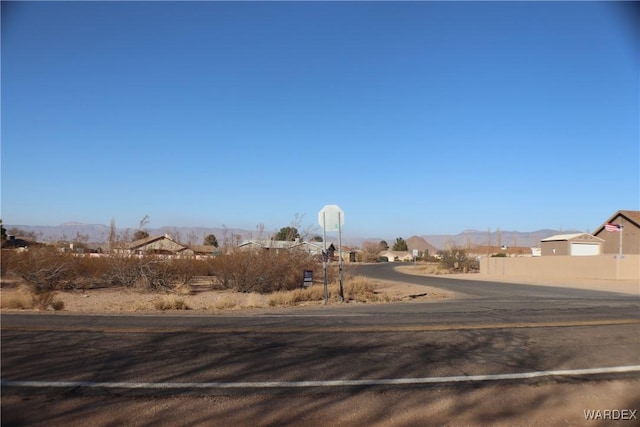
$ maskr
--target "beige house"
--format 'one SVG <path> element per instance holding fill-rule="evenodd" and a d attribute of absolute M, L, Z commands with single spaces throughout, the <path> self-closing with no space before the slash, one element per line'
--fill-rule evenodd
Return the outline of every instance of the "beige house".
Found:
<path fill-rule="evenodd" d="M 389 262 L 402 262 L 413 261 L 414 259 L 412 252 L 406 251 L 398 251 L 387 250 L 379 252 L 378 257 L 386 257 Z"/>
<path fill-rule="evenodd" d="M 162 236 L 152 236 L 129 243 L 125 243 L 119 246 L 114 248 L 114 252 L 118 254 L 137 255 L 174 255 L 184 251 L 188 248 L 187 247 L 171 239 L 169 235 L 164 235 Z"/>
<path fill-rule="evenodd" d="M 304 251 L 312 255 L 321 255 L 323 249 L 322 242 L 300 242 L 299 240 L 293 241 L 282 241 L 265 239 L 263 240 L 247 240 L 238 245 L 238 248 L 248 250 L 275 250 L 275 251 L 296 249 Z"/>
<path fill-rule="evenodd" d="M 541 240 L 541 256 L 592 256 L 601 254 L 601 246 L 604 240 L 587 233 L 576 233 L 574 234 L 564 234 L 552 236 Z"/>
<path fill-rule="evenodd" d="M 129 243 L 125 243 L 113 249 L 114 253 L 122 255 L 153 255 L 176 256 L 212 256 L 218 249 L 213 246 L 199 245 L 195 245 L 187 246 L 173 240 L 168 234 L 161 236 L 152 236 Z"/>
<path fill-rule="evenodd" d="M 602 250 L 602 254 L 618 254 L 620 249 L 620 243 L 622 243 L 622 254 L 640 254 L 640 211 L 622 210 L 617 212 L 606 221 L 595 231 L 594 236 L 603 239 Z M 606 224 L 613 224 L 622 227 L 620 231 L 607 231 Z"/>

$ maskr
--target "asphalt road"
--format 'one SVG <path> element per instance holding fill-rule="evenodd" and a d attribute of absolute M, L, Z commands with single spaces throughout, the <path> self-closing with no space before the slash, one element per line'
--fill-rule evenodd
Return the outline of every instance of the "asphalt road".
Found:
<path fill-rule="evenodd" d="M 483 402 L 466 407 L 460 424 L 483 425 L 489 415 L 495 424 L 565 425 L 566 416 L 550 397 L 567 387 L 577 407 L 597 404 L 640 407 L 637 391 L 639 384 L 638 369 L 616 373 L 606 369 L 640 366 L 640 297 L 604 292 L 513 284 L 466 281 L 405 275 L 394 271 L 391 264 L 360 266 L 355 273 L 454 291 L 456 298 L 442 301 L 371 305 L 347 304 L 291 310 L 271 310 L 239 315 L 166 315 L 95 316 L 48 314 L 2 314 L 2 425 L 82 425 L 88 415 L 96 425 L 157 424 L 157 399 L 175 399 L 163 402 L 169 408 L 177 398 L 186 409 L 205 398 L 210 417 L 224 417 L 212 424 L 293 425 L 326 425 L 329 416 L 347 425 L 414 425 L 420 419 L 455 425 L 456 403 L 487 392 Z M 416 404 L 403 411 L 414 414 L 409 419 L 379 402 L 405 402 L 426 402 L 443 402 L 435 408 Z M 167 425 L 211 424 L 211 418 L 189 418 L 189 414 L 165 419 Z M 553 408 L 562 414 L 544 418 L 544 408 Z M 580 415 L 575 407 L 569 418 L 579 425 Z M 531 379 L 521 375 L 550 372 L 551 374 Z M 133 399 L 148 412 L 129 408 Z M 582 398 L 576 387 L 592 393 Z M 119 413 L 114 413 L 112 402 L 118 402 Z M 598 397 L 598 391 L 607 389 L 608 395 Z M 229 409 L 242 402 L 241 411 Z M 491 400 L 500 394 L 501 405 Z M 500 405 L 511 407 L 506 413 Z M 584 371 L 607 368 L 601 372 Z"/>

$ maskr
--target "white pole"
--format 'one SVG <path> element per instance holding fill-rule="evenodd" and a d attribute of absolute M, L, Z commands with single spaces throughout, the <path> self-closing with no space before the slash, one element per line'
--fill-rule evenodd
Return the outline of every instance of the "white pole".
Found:
<path fill-rule="evenodd" d="M 327 259 L 328 253 L 327 255 L 326 236 L 326 214 L 323 210 L 322 214 L 323 216 L 323 251 L 322 255 L 323 259 L 323 278 L 325 298 L 325 304 L 329 303 L 328 302 L 329 296 L 328 286 L 327 271 Z"/>
<path fill-rule="evenodd" d="M 623 235 L 622 237 L 623 231 L 624 226 L 619 225 L 619 255 L 621 258 L 622 254 L 622 241 Z"/>
<path fill-rule="evenodd" d="M 338 210 L 338 241 L 339 249 L 338 247 L 339 257 L 339 288 L 340 298 L 343 303 L 344 301 L 343 277 L 342 251 L 341 234 L 341 214 Z"/>

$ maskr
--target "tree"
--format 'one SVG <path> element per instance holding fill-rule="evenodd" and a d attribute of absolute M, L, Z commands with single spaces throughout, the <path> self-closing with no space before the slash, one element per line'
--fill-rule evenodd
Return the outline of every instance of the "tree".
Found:
<path fill-rule="evenodd" d="M 313 242 L 322 242 L 323 240 L 322 236 L 317 235 L 311 238 L 312 243 Z"/>
<path fill-rule="evenodd" d="M 373 241 L 366 241 L 362 243 L 363 260 L 366 262 L 374 262 L 377 260 L 379 252 L 381 251 L 381 246 L 377 243 Z"/>
<path fill-rule="evenodd" d="M 7 234 L 6 230 L 2 224 L 2 220 L 0 218 L 0 231 L 1 239 L 4 243 L 5 240 L 7 240 Z"/>
<path fill-rule="evenodd" d="M 392 250 L 397 251 L 408 251 L 408 247 L 406 242 L 403 238 L 399 237 L 397 237 L 395 242 L 392 248 Z"/>
<path fill-rule="evenodd" d="M 204 238 L 203 245 L 210 246 L 218 247 L 218 242 L 216 236 L 213 234 L 209 234 Z"/>
<path fill-rule="evenodd" d="M 149 237 L 149 233 L 147 231 L 141 230 L 137 230 L 134 234 L 132 240 L 133 241 L 135 241 L 147 238 Z"/>
<path fill-rule="evenodd" d="M 385 240 L 381 240 L 378 245 L 379 246 L 379 250 L 387 250 L 389 249 L 389 245 L 388 244 Z"/>
<path fill-rule="evenodd" d="M 150 222 L 150 218 L 149 215 L 144 214 L 146 215 L 140 220 L 139 225 L 139 229 L 134 233 L 133 237 L 133 241 L 144 239 L 148 237 L 149 237 L 149 233 L 143 228 Z"/>
<path fill-rule="evenodd" d="M 108 239 L 109 251 L 113 250 L 115 242 L 116 242 L 117 238 L 117 232 L 116 227 L 115 218 L 112 218 L 110 223 Z"/>
<path fill-rule="evenodd" d="M 281 228 L 279 232 L 275 235 L 274 239 L 278 241 L 293 241 L 298 238 L 301 238 L 297 228 L 289 226 Z"/>

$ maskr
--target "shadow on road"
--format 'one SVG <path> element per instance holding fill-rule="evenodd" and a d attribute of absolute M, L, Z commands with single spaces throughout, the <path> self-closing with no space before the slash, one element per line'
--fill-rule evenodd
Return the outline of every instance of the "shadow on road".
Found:
<path fill-rule="evenodd" d="M 245 382 L 414 378 L 523 372 L 563 368 L 580 365 L 587 356 L 577 352 L 572 339 L 573 329 L 533 329 L 459 330 L 430 332 L 287 333 L 204 333 L 198 330 L 169 333 L 34 332 L 2 331 L 2 380 L 25 380 L 148 383 L 232 383 Z M 604 405 L 637 408 L 640 403 L 630 390 L 638 390 L 637 375 L 617 380 L 605 378 L 576 379 L 564 378 L 503 382 L 439 384 L 402 386 L 222 389 L 152 389 L 87 388 L 29 389 L 2 387 L 2 425 L 80 426 L 89 424 L 107 426 L 140 425 L 320 425 L 334 424 L 366 426 L 461 425 L 565 425 L 567 417 L 576 425 L 582 424 L 584 409 L 598 409 Z M 636 325 L 630 325 L 619 336 L 638 331 Z M 601 363 L 607 352 L 592 359 Z M 596 352 L 595 346 L 578 350 Z"/>

